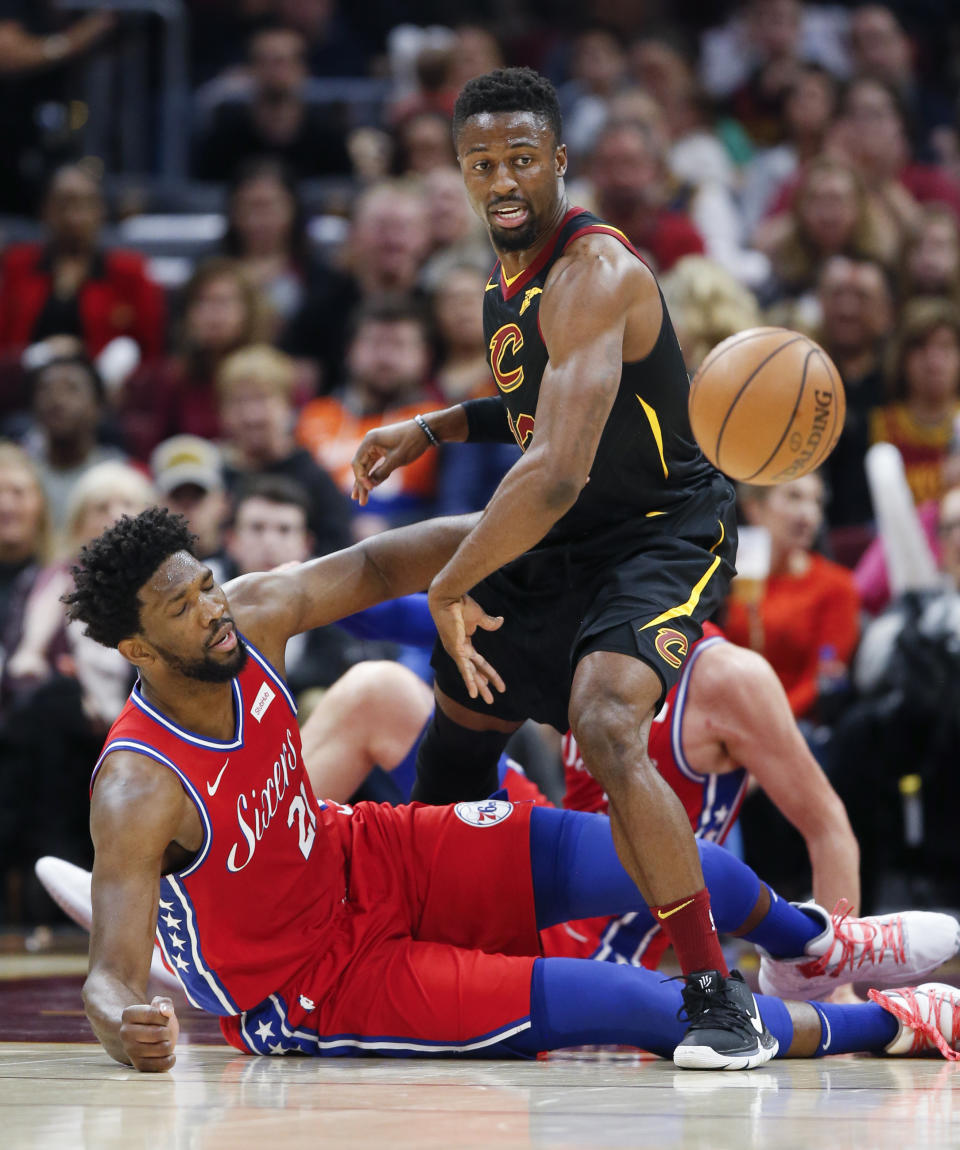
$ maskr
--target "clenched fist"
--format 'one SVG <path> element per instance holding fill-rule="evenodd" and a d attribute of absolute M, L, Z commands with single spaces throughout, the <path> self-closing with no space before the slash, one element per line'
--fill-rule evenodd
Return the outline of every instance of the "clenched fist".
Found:
<path fill-rule="evenodd" d="M 172 1068 L 176 1060 L 174 1050 L 179 1034 L 179 1024 L 171 998 L 164 996 L 155 996 L 149 1004 L 136 1004 L 124 1008 L 121 1019 L 120 1037 L 124 1050 L 137 1070 L 144 1072 L 162 1072 Z"/>

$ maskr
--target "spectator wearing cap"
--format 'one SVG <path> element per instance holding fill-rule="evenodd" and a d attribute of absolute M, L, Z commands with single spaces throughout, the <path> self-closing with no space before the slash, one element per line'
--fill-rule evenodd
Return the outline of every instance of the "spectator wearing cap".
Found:
<path fill-rule="evenodd" d="M 105 212 L 102 188 L 96 177 L 82 164 L 60 167 L 52 176 L 41 210 L 47 238 L 41 243 L 14 244 L 7 248 L 0 264 L 0 351 L 16 356 L 28 345 L 52 335 L 71 334 L 82 339 L 87 356 L 94 358 L 116 337 L 128 336 L 136 340 L 143 360 L 157 359 L 163 351 L 166 333 L 166 314 L 162 289 L 149 278 L 143 258 L 133 251 L 104 248 L 101 235 Z"/>
<path fill-rule="evenodd" d="M 291 358 L 268 345 L 261 344 L 238 350 L 225 360 L 216 374 L 228 490 L 234 494 L 256 476 L 282 476 L 301 485 L 307 501 L 307 526 L 313 538 L 313 553 L 323 555 L 350 545 L 350 504 L 326 470 L 317 464 L 310 452 L 296 444 L 293 433 L 297 413 L 293 401 L 297 367 Z"/>
<path fill-rule="evenodd" d="M 227 570 L 223 556 L 224 532 L 229 513 L 229 502 L 226 492 L 222 456 L 215 444 L 198 436 L 184 434 L 169 438 L 156 447 L 150 458 L 150 467 L 156 489 L 164 506 L 186 518 L 191 531 L 196 537 L 196 555 L 210 567 L 219 583 L 225 580 Z"/>
<path fill-rule="evenodd" d="M 92 363 L 81 354 L 51 360 L 34 371 L 31 382 L 33 424 L 24 437 L 24 446 L 34 459 L 46 490 L 53 530 L 58 533 L 65 524 L 71 489 L 84 473 L 98 464 L 110 460 L 126 460 L 126 454 L 118 447 L 102 444 L 98 440 L 98 432 L 105 409 L 104 385 Z"/>

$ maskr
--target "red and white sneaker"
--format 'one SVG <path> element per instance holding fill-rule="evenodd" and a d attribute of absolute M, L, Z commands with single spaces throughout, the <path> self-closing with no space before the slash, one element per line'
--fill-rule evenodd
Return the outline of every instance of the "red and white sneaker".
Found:
<path fill-rule="evenodd" d="M 885 1049 L 888 1054 L 911 1058 L 937 1049 L 948 1061 L 960 1060 L 960 989 L 945 984 L 927 983 L 914 988 L 903 988 L 884 991 L 872 989 L 868 991 L 869 998 L 893 1015 L 901 1024 L 895 1039 Z"/>
<path fill-rule="evenodd" d="M 960 950 L 960 924 L 949 914 L 916 911 L 861 918 L 851 916 L 849 904 L 841 899 L 831 916 L 815 902 L 797 904 L 801 910 L 824 922 L 823 931 L 807 943 L 803 957 L 777 960 L 765 954 L 761 956 L 759 983 L 762 993 L 790 999 L 806 999 L 824 997 L 841 985 L 859 981 L 881 988 L 918 982 Z"/>

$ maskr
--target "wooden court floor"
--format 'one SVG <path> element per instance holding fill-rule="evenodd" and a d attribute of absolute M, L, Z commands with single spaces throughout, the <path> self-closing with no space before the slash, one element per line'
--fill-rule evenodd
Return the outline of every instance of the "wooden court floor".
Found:
<path fill-rule="evenodd" d="M 598 1051 L 559 1054 L 535 1063 L 255 1058 L 241 1056 L 219 1041 L 215 1022 L 178 1002 L 184 1032 L 177 1065 L 170 1074 L 144 1077 L 111 1061 L 94 1042 L 81 1012 L 79 992 L 86 960 L 82 953 L 42 955 L 0 955 L 0 1149 L 7 1150 L 284 1150 L 348 1147 L 352 1150 L 443 1150 L 447 1148 L 567 1150 L 602 1147 L 807 1150 L 813 1147 L 960 1148 L 960 1065 L 934 1060 L 832 1058 L 813 1062 L 780 1062 L 753 1072 L 706 1074 L 676 1071 L 672 1064 L 623 1052 Z"/>

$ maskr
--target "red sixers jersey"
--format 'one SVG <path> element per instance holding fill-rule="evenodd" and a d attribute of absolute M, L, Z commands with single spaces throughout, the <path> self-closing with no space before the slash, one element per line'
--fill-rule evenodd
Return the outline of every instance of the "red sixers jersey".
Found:
<path fill-rule="evenodd" d="M 233 682 L 235 734 L 228 742 L 202 738 L 182 728 L 149 704 L 137 686 L 111 729 L 93 774 L 91 792 L 103 759 L 113 751 L 126 750 L 142 754 L 174 772 L 196 807 L 205 833 L 202 846 L 188 867 L 161 878 L 157 940 L 167 965 L 177 974 L 192 1005 L 223 1016 L 255 1007 L 325 951 L 327 925 L 345 893 L 345 829 L 336 804 L 317 803 L 303 764 L 295 703 L 283 680 L 262 654 L 243 638 L 249 658 Z"/>
<path fill-rule="evenodd" d="M 682 802 L 696 836 L 719 843 L 725 840 L 736 819 L 746 790 L 747 772 L 742 768 L 723 774 L 703 774 L 694 770 L 685 757 L 682 744 L 682 724 L 691 673 L 699 654 L 710 645 L 726 641 L 720 629 L 709 623 L 704 623 L 704 636 L 692 646 L 679 681 L 669 692 L 651 727 L 648 750 L 654 765 Z M 607 795 L 586 769 L 573 735 L 568 731 L 563 740 L 563 753 L 566 786 L 564 806 L 568 809 L 607 813 Z"/>

